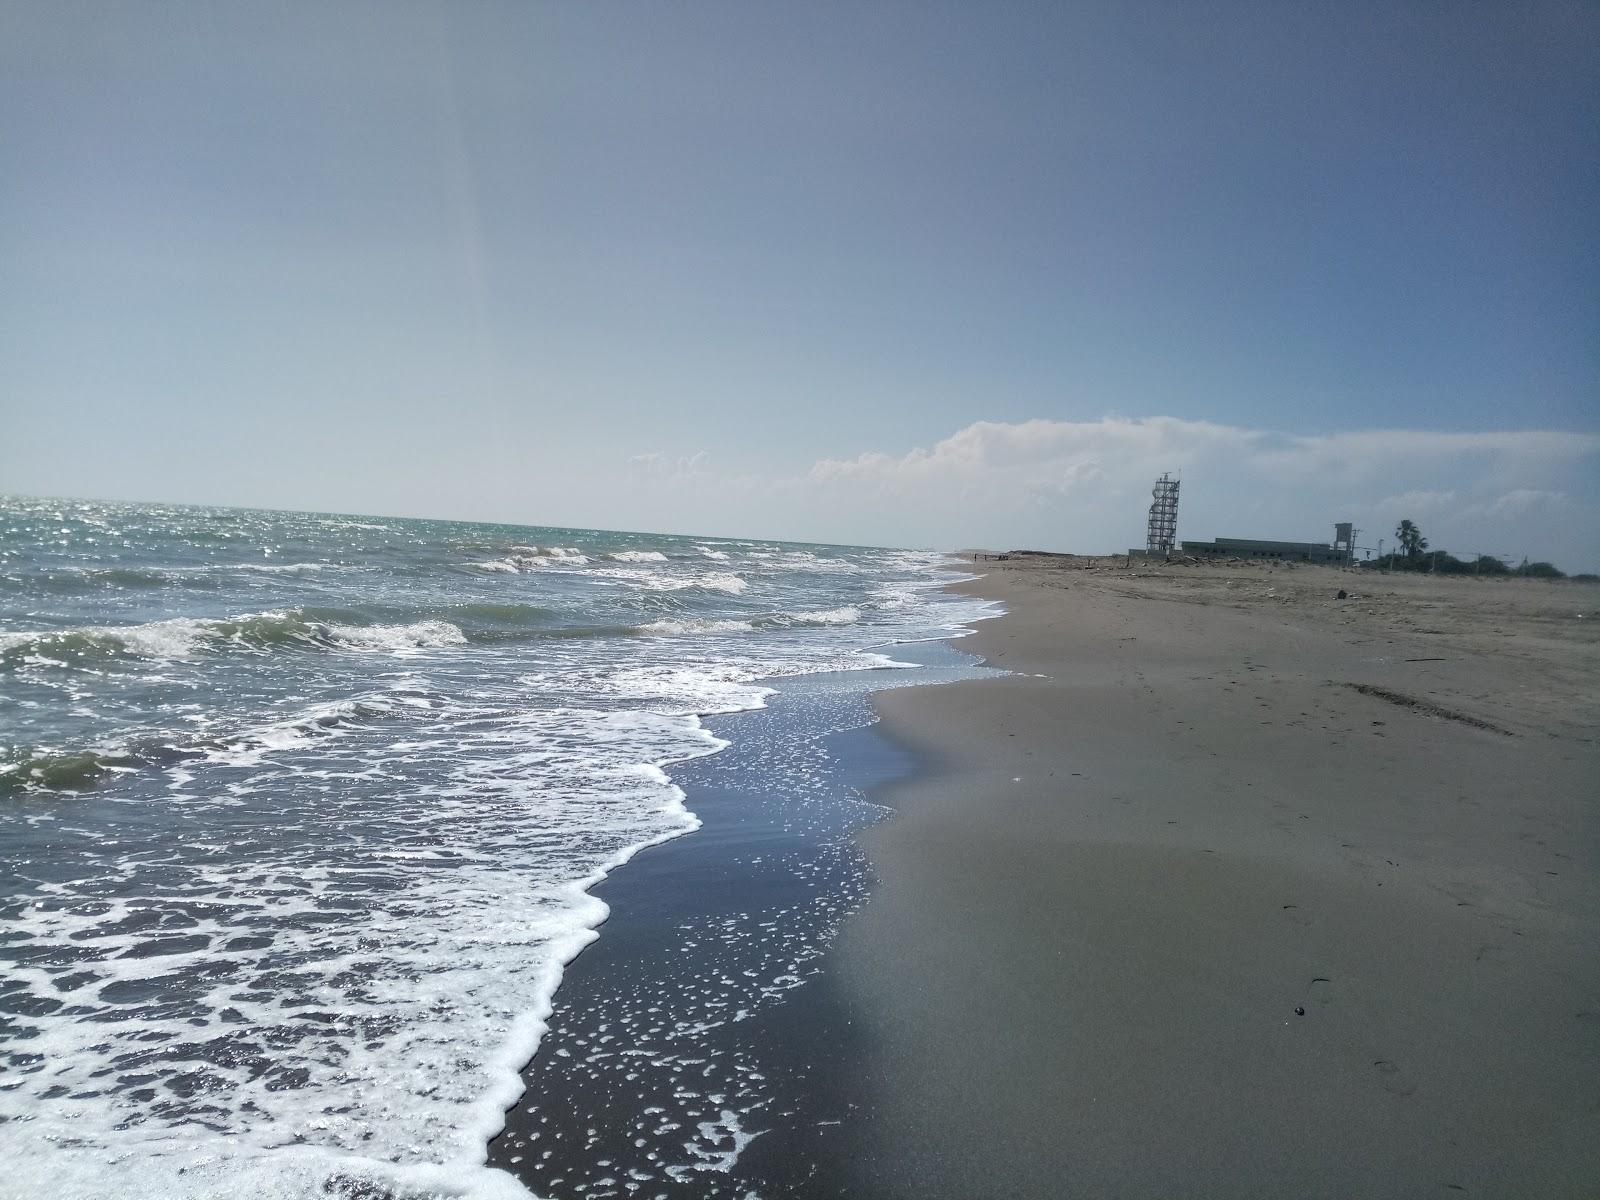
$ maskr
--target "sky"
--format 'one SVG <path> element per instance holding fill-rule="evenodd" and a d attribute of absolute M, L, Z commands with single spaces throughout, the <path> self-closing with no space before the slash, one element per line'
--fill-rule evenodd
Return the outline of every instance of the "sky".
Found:
<path fill-rule="evenodd" d="M 226 3 L 0 0 L 0 492 L 210 503 L 886 544 L 1118 550 L 1141 544 L 1152 478 L 1182 472 L 1179 535 L 1329 539 L 1334 520 L 1354 520 L 1369 546 L 1408 516 L 1440 547 L 1600 568 L 1600 6 L 1585 2 L 1294 3 L 720 2 Z"/>

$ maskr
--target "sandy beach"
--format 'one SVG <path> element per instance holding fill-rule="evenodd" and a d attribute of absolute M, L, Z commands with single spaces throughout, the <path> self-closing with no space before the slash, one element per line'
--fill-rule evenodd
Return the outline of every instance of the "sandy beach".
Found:
<path fill-rule="evenodd" d="M 1595 815 L 1600 658 L 1600 586 L 1370 575 L 1330 568 L 1235 565 L 1129 567 L 1124 559 L 1010 558 L 964 586 L 1009 608 L 960 645 L 1015 673 L 1003 678 L 881 693 L 882 730 L 921 758 L 923 770 L 878 795 L 897 815 L 863 835 L 878 882 L 871 903 L 845 926 L 829 971 L 849 1014 L 864 1100 L 849 1169 L 851 1193 L 878 1196 L 1595 1196 L 1600 1172 L 1600 884 Z"/>

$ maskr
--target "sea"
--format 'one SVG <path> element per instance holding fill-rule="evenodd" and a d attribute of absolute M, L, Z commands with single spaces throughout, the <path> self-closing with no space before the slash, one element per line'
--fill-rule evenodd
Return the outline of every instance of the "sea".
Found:
<path fill-rule="evenodd" d="M 942 645 L 993 610 L 948 588 L 961 564 L 937 552 L 413 519 L 8 497 L 0 511 L 0 1197 L 644 1196 L 732 1194 L 742 1149 L 783 1121 L 776 1091 L 748 1059 L 695 1058 L 696 1040 L 796 1001 L 828 940 L 871 889 L 852 835 L 883 812 L 837 771 L 836 739 L 872 724 L 872 690 L 972 676 L 974 661 Z M 579 1012 L 552 1020 L 564 975 L 611 915 L 599 884 L 675 838 L 698 849 L 656 883 L 638 873 L 636 906 L 661 918 L 636 951 L 621 933 L 609 969 L 598 956 Z M 651 888 L 693 898 L 714 890 L 684 883 L 693 869 L 747 881 L 711 917 L 679 919 Z M 603 1129 L 579 1128 L 569 1073 L 581 1061 L 584 1079 L 618 1071 Z M 734 833 L 696 840 L 695 770 Z M 515 1107 L 523 1129 L 493 1161 L 489 1149 Z M 646 959 L 694 985 L 642 980 Z M 545 1077 L 562 1111 L 540 1110 Z"/>

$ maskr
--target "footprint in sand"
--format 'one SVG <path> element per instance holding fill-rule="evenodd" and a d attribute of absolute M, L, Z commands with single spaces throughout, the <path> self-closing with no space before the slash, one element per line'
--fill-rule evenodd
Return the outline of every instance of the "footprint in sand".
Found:
<path fill-rule="evenodd" d="M 1397 1096 L 1410 1096 L 1415 1090 L 1416 1084 L 1410 1073 L 1392 1060 L 1378 1059 L 1373 1064 L 1378 1073 L 1383 1089 Z"/>
<path fill-rule="evenodd" d="M 1283 915 L 1290 923 L 1299 926 L 1306 927 L 1311 925 L 1311 918 L 1300 910 L 1297 904 L 1285 904 L 1281 906 Z"/>

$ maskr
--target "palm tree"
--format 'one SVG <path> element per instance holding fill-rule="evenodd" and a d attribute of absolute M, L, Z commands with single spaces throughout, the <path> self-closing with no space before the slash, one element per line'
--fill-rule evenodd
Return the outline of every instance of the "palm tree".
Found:
<path fill-rule="evenodd" d="M 1407 558 L 1415 558 L 1428 548 L 1428 541 L 1421 535 L 1420 530 L 1410 519 L 1403 519 L 1396 530 L 1396 537 Z"/>

